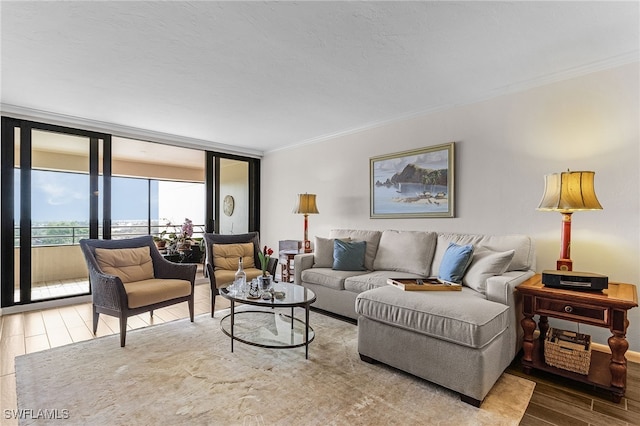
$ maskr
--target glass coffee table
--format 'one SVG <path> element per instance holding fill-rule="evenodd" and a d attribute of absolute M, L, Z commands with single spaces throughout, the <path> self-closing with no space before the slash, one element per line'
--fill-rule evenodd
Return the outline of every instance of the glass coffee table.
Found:
<path fill-rule="evenodd" d="M 245 294 L 238 294 L 231 288 L 221 288 L 219 294 L 231 301 L 230 313 L 222 318 L 220 323 L 222 331 L 231 338 L 231 352 L 233 352 L 235 340 L 251 345 L 268 348 L 283 349 L 305 346 L 305 356 L 308 360 L 309 348 L 309 343 L 313 341 L 315 334 L 313 329 L 309 324 L 309 313 L 310 305 L 316 301 L 316 295 L 310 290 L 298 285 L 286 283 L 276 283 L 272 286 L 276 292 L 284 292 L 284 297 L 280 299 L 274 298 L 265 299 L 261 298 L 254 299 Z M 295 307 L 303 308 L 305 313 L 304 321 L 293 316 Z M 236 303 L 258 307 L 261 309 L 248 309 L 236 310 Z M 290 308 L 290 314 L 282 312 L 282 308 Z"/>

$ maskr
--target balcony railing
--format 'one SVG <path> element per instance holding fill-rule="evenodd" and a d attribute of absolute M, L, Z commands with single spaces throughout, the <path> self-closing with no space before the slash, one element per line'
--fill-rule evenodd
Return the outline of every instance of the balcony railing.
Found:
<path fill-rule="evenodd" d="M 32 226 L 31 237 L 31 247 L 78 245 L 80 239 L 89 238 L 89 225 L 52 225 L 42 226 Z M 116 224 L 111 227 L 111 233 L 112 239 L 124 239 L 147 235 L 152 235 L 159 236 L 161 232 L 166 231 L 166 236 L 172 233 L 180 233 L 181 226 L 150 225 L 124 225 Z M 194 232 L 192 238 L 196 238 L 203 237 L 204 229 L 204 225 L 194 225 Z M 20 247 L 20 227 L 14 227 L 14 247 Z M 99 226 L 98 233 L 99 237 L 103 235 L 103 228 Z"/>

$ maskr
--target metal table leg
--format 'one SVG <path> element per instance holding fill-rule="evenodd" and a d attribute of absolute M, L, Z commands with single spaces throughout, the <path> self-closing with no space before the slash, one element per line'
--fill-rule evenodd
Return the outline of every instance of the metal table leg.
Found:
<path fill-rule="evenodd" d="M 235 302 L 232 298 L 231 303 L 231 350 L 232 354 L 234 350 L 234 333 L 235 313 Z"/>
<path fill-rule="evenodd" d="M 310 305 L 308 304 L 306 305 L 305 306 L 305 355 L 306 359 L 308 359 L 309 349 L 309 315 Z"/>

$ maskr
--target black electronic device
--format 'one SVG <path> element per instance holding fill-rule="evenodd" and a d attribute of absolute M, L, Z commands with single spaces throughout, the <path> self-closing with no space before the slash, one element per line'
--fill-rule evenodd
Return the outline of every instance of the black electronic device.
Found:
<path fill-rule="evenodd" d="M 542 283 L 547 287 L 559 288 L 577 290 L 600 291 L 608 288 L 608 277 L 603 275 L 593 273 L 585 272 L 549 270 L 542 271 Z"/>

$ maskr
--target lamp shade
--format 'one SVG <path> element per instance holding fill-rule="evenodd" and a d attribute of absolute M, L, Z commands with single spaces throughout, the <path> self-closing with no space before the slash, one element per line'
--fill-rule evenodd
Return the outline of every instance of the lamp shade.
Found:
<path fill-rule="evenodd" d="M 294 208 L 293 213 L 300 214 L 318 214 L 319 212 L 317 208 L 316 201 L 316 194 L 298 194 L 297 202 Z"/>
<path fill-rule="evenodd" d="M 545 187 L 543 196 L 537 210 L 550 211 L 556 211 L 568 213 L 573 211 L 594 210 L 600 210 L 603 208 L 597 199 L 594 188 L 594 178 L 595 172 L 589 171 L 569 171 L 565 172 L 545 175 Z"/>

